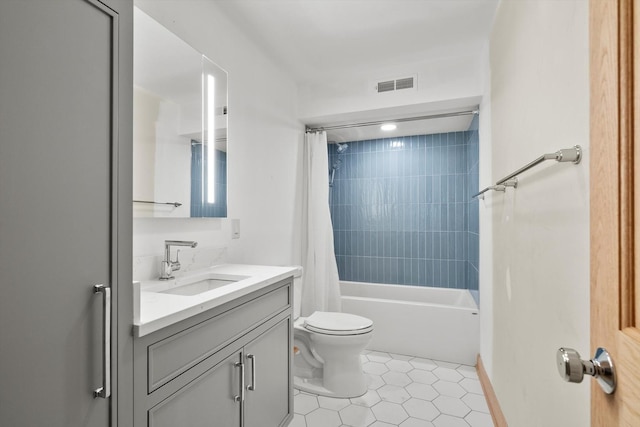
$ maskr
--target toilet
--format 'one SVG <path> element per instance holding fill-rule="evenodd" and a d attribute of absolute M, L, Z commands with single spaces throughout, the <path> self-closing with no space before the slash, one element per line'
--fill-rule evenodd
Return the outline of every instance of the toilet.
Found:
<path fill-rule="evenodd" d="M 361 354 L 373 337 L 373 323 L 370 319 L 347 313 L 317 311 L 307 317 L 301 317 L 301 268 L 294 278 L 294 387 L 300 390 L 331 397 L 348 398 L 360 396 L 366 393 L 367 389 L 366 377 L 362 369 Z"/>

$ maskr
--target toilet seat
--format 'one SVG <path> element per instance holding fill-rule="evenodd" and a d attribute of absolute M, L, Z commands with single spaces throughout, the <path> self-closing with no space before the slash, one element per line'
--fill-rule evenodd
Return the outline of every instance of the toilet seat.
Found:
<path fill-rule="evenodd" d="M 373 323 L 370 319 L 352 314 L 335 312 L 325 312 L 317 311 L 305 319 L 304 326 L 307 330 L 318 333 L 328 335 L 339 335 L 343 336 L 367 334 L 373 330 Z"/>

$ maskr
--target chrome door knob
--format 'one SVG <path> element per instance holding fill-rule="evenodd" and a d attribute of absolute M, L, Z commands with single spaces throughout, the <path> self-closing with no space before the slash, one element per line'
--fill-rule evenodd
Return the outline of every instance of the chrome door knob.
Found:
<path fill-rule="evenodd" d="M 589 360 L 582 360 L 579 353 L 576 350 L 568 348 L 560 348 L 557 352 L 557 367 L 560 375 L 566 382 L 581 383 L 585 373 L 594 377 L 605 393 L 611 394 L 615 391 L 616 385 L 616 377 L 613 362 L 608 352 L 603 348 L 598 348 L 593 359 Z"/>
<path fill-rule="evenodd" d="M 566 382 L 578 383 L 582 382 L 586 368 L 579 354 L 576 350 L 568 348 L 560 348 L 557 353 L 557 364 L 559 373 Z"/>

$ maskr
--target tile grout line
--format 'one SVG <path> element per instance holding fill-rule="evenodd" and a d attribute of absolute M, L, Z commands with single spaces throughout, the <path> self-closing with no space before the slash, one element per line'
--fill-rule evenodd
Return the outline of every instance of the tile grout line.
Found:
<path fill-rule="evenodd" d="M 416 426 L 456 427 L 460 426 L 487 427 L 493 426 L 487 405 L 486 398 L 483 394 L 475 393 L 476 389 L 471 386 L 480 380 L 472 366 L 464 374 L 461 369 L 467 366 L 404 355 L 398 355 L 381 352 L 364 351 L 363 363 L 373 363 L 384 365 L 386 370 L 379 375 L 367 373 L 370 377 L 374 375 L 382 382 L 375 388 L 369 388 L 363 397 L 369 395 L 366 401 L 353 403 L 353 399 L 347 399 L 346 406 L 332 404 L 331 407 L 322 406 L 321 399 L 315 395 L 299 392 L 295 395 L 304 394 L 313 400 L 315 408 L 308 408 L 305 414 L 297 413 L 290 427 L 335 427 L 356 425 L 361 426 L 371 426 L 379 421 L 395 427 Z M 432 386 L 437 383 L 456 385 L 459 389 L 459 397 L 444 394 Z M 333 411 L 341 424 L 332 424 L 326 419 L 318 423 L 316 417 L 309 418 L 319 408 L 327 411 L 317 413 L 326 415 Z M 428 384 L 413 380 L 408 374 L 414 371 L 429 372 L 435 381 Z M 382 376 L 390 373 L 405 375 L 410 382 L 403 385 L 388 383 Z M 428 387 L 434 393 L 430 400 L 421 395 L 415 395 L 408 388 L 413 384 Z M 396 401 L 384 399 L 378 391 L 386 386 L 395 387 L 394 392 L 397 396 Z M 347 411 L 354 407 L 360 408 L 356 411 L 366 418 L 357 420 L 345 418 Z M 440 368 L 439 373 L 445 377 L 451 377 L 451 371 L 455 371 L 458 377 L 454 382 L 432 373 Z M 432 367 L 431 371 L 417 367 L 411 362 L 419 360 Z M 412 367 L 408 370 L 393 370 L 392 365 L 398 367 L 404 363 Z M 467 384 L 472 390 L 468 389 L 462 384 L 466 380 Z M 384 402 L 376 412 L 374 408 Z M 397 414 L 388 413 L 393 409 Z M 463 400 L 467 395 L 472 397 Z M 366 420 L 374 420 L 366 424 Z M 445 407 L 442 402 L 447 402 Z"/>

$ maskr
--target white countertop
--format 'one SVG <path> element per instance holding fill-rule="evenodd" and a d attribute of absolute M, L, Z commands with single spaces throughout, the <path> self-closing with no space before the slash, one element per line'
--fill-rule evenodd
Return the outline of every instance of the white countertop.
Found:
<path fill-rule="evenodd" d="M 235 276 L 245 276 L 246 278 L 200 294 L 188 296 L 158 293 L 158 288 L 165 289 L 177 286 L 185 276 L 166 281 L 152 281 L 134 282 L 134 327 L 135 335 L 140 337 L 243 296 L 294 275 L 297 271 L 297 267 L 283 267 L 233 264 L 227 264 L 212 267 L 198 271 L 192 272 L 187 276 L 212 274 Z"/>

